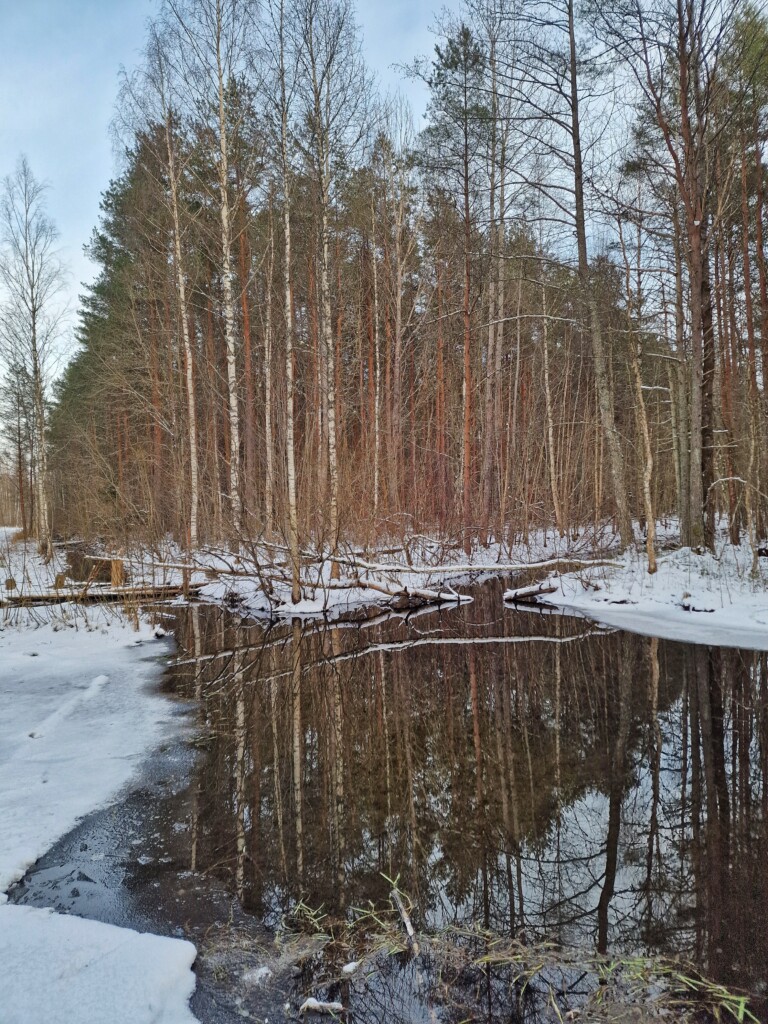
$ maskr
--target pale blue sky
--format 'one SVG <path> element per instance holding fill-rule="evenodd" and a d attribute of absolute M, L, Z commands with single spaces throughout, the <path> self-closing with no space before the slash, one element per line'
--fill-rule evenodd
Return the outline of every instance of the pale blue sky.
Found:
<path fill-rule="evenodd" d="M 20 153 L 26 153 L 36 176 L 50 183 L 49 210 L 60 230 L 62 254 L 72 271 L 71 292 L 74 304 L 82 282 L 92 279 L 92 267 L 81 251 L 97 221 L 100 195 L 116 172 L 109 126 L 113 114 L 120 66 L 133 67 L 144 44 L 146 21 L 158 11 L 158 0 L 0 0 L 0 178 L 12 170 Z M 358 20 L 362 27 L 366 58 L 384 86 L 396 89 L 401 78 L 389 65 L 407 62 L 420 53 L 431 53 L 434 41 L 428 29 L 441 0 L 358 0 Z M 424 110 L 426 94 L 412 83 L 405 84 L 418 126 Z"/>

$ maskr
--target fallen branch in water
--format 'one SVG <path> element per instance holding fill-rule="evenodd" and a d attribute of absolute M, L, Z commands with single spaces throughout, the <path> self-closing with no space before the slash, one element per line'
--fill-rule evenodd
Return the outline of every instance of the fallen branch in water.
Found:
<path fill-rule="evenodd" d="M 418 940 L 409 915 L 406 909 L 400 894 L 397 889 L 393 889 L 390 895 L 399 912 L 406 930 L 409 942 L 415 955 L 418 956 L 420 951 Z"/>

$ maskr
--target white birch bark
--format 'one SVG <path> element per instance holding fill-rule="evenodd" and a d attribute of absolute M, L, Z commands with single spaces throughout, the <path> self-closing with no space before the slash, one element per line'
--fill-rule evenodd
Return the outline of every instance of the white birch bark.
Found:
<path fill-rule="evenodd" d="M 289 154 L 289 132 L 290 108 L 287 77 L 286 58 L 287 47 L 284 0 L 279 0 L 277 31 L 278 35 L 278 70 L 279 88 L 280 150 L 283 202 L 284 261 L 283 269 L 286 395 L 286 475 L 288 506 L 288 542 L 292 582 L 292 602 L 296 605 L 301 599 L 299 534 L 295 440 L 295 385 L 294 362 L 294 333 L 292 291 L 291 182 L 291 172 Z"/>
<path fill-rule="evenodd" d="M 374 520 L 377 516 L 379 507 L 381 430 L 381 370 L 380 347 L 379 314 L 378 275 L 376 246 L 376 228 L 375 209 L 372 197 L 371 208 L 372 254 L 373 299 L 374 375 L 374 483 L 373 510 Z"/>
<path fill-rule="evenodd" d="M 232 242 L 231 217 L 228 182 L 229 170 L 229 153 L 224 69 L 221 46 L 222 21 L 221 2 L 216 0 L 216 64 L 218 96 L 219 162 L 220 219 L 222 258 L 222 280 L 225 333 L 230 437 L 229 470 L 230 502 L 235 548 L 239 547 L 242 528 L 242 513 L 239 466 L 240 452 L 240 426 L 237 375 L 237 355 L 235 327 L 235 305 L 232 280 Z"/>
<path fill-rule="evenodd" d="M 178 199 L 178 184 L 175 155 L 172 135 L 170 111 L 165 110 L 165 132 L 174 235 L 174 248 L 177 290 L 184 356 L 190 466 L 190 502 L 189 543 L 193 550 L 198 544 L 199 484 L 199 464 L 197 434 L 197 419 L 193 355 L 189 327 L 189 315 L 186 292 L 186 284 L 181 242 L 181 230 Z"/>
<path fill-rule="evenodd" d="M 265 316 L 264 347 L 265 457 L 265 531 L 268 537 L 272 535 L 274 522 L 274 452 L 272 422 L 272 358 L 273 336 L 272 301 L 272 284 L 274 264 L 274 234 L 271 204 L 270 202 L 269 219 L 269 232 L 267 262 L 266 305 Z"/>
<path fill-rule="evenodd" d="M 547 449 L 549 476 L 556 526 L 560 537 L 564 537 L 564 529 L 559 495 L 555 451 L 552 401 L 549 368 L 549 341 L 548 318 L 546 287 L 542 278 L 541 285 L 542 317 L 542 344 L 545 398 L 547 439 Z"/>

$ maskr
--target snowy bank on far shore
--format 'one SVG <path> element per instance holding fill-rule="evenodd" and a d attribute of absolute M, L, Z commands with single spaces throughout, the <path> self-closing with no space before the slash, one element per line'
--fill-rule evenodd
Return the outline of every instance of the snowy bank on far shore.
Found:
<path fill-rule="evenodd" d="M 185 552 L 169 539 L 161 550 L 137 549 L 124 559 L 130 583 L 143 586 L 181 585 L 184 568 L 200 600 L 222 605 L 244 616 L 324 618 L 332 621 L 370 607 L 406 609 L 422 603 L 458 604 L 472 599 L 464 589 L 489 576 L 546 578 L 550 591 L 538 601 L 567 613 L 583 615 L 610 626 L 669 639 L 724 646 L 768 649 L 768 558 L 759 558 L 757 576 L 752 576 L 753 553 L 746 542 L 734 548 L 721 533 L 715 554 L 672 548 L 678 536 L 677 522 L 672 520 L 657 523 L 657 543 L 666 550 L 658 557 L 658 573 L 648 576 L 646 555 L 633 550 L 617 557 L 617 537 L 610 531 L 581 530 L 560 539 L 553 531 L 535 530 L 511 543 L 474 544 L 468 557 L 458 543 L 425 536 L 413 537 L 389 547 L 360 550 L 344 544 L 337 553 L 339 579 L 332 579 L 330 552 L 305 552 L 302 558 L 302 599 L 294 605 L 285 547 L 264 542 L 235 554 L 222 548 Z M 9 531 L 0 530 L 0 565 L 14 571 L 16 582 L 30 595 L 50 590 L 55 572 L 65 573 L 67 563 L 59 551 L 56 563 L 45 566 L 29 545 L 11 544 Z M 89 591 L 95 595 L 101 586 L 94 582 Z"/>
<path fill-rule="evenodd" d="M 302 553 L 300 602 L 293 604 L 290 568 L 285 547 L 263 541 L 232 552 L 223 547 L 185 551 L 169 538 L 156 548 L 140 547 L 120 553 L 94 544 L 93 553 L 109 577 L 107 561 L 114 556 L 124 563 L 127 586 L 148 590 L 164 587 L 182 588 L 184 577 L 199 599 L 251 615 L 272 617 L 338 618 L 367 607 L 407 606 L 409 601 L 455 603 L 472 600 L 455 589 L 507 571 L 510 562 L 522 570 L 528 564 L 565 557 L 590 558 L 596 547 L 603 547 L 591 532 L 580 531 L 572 537 L 558 538 L 551 532 L 537 531 L 511 544 L 474 545 L 469 557 L 457 543 L 424 535 L 366 550 L 342 544 L 335 557 L 340 578 L 332 578 L 333 557 L 327 549 Z M 86 587 L 89 598 L 97 600 L 101 592 L 114 590 L 110 583 L 71 577 L 67 554 L 77 549 L 80 574 L 89 564 L 84 545 L 57 545 L 52 562 L 44 563 L 31 542 L 13 541 L 15 531 L 0 528 L 0 586 L 4 577 L 13 581 L 12 598 L 69 595 L 76 600 Z M 0 614 L 13 614 L 10 604 Z M 179 596 L 176 603 L 185 603 L 185 597 Z"/>
<path fill-rule="evenodd" d="M 645 554 L 634 553 L 624 556 L 619 564 L 605 564 L 547 578 L 547 586 L 555 589 L 540 596 L 538 603 L 584 615 L 606 625 L 660 638 L 718 646 L 768 650 L 768 559 L 758 559 L 758 575 L 752 576 L 753 554 L 747 543 L 737 547 L 721 541 L 715 553 L 697 553 L 686 547 L 658 557 L 658 573 L 649 576 Z M 504 597 L 511 599 L 515 592 L 509 590 Z"/>
<path fill-rule="evenodd" d="M 294 605 L 291 599 L 291 583 L 287 568 L 283 563 L 280 574 L 268 570 L 271 560 L 268 546 L 257 552 L 257 560 L 242 554 L 235 561 L 241 572 L 204 582 L 198 594 L 204 600 L 236 608 L 245 613 L 275 617 L 324 617 L 331 620 L 374 606 L 400 609 L 411 604 L 437 603 L 458 605 L 473 599 L 461 589 L 484 579 L 525 570 L 528 566 L 565 558 L 589 558 L 593 549 L 591 538 L 583 530 L 572 538 L 561 539 L 539 530 L 526 539 L 510 545 L 491 541 L 486 545 L 474 544 L 468 557 L 460 545 L 421 535 L 399 546 L 362 551 L 342 544 L 335 558 L 338 564 L 339 579 L 332 579 L 333 558 L 328 551 L 305 557 L 302 562 L 302 599 Z M 208 577 L 225 556 L 209 553 L 195 556 L 195 561 L 206 560 Z M 263 578 L 269 578 L 269 594 L 263 585 Z M 233 556 L 227 556 L 230 568 Z"/>
<path fill-rule="evenodd" d="M 172 703 L 151 692 L 163 646 L 154 641 L 148 625 L 138 631 L 103 608 L 76 610 L 66 605 L 51 614 L 20 609 L 11 620 L 0 618 L 0 930 L 0 1017 L 4 1024 L 97 1024 L 121 1022 L 136 1024 L 189 1024 L 194 1020 L 187 1003 L 194 988 L 193 945 L 37 909 L 9 905 L 4 893 L 33 863 L 84 816 L 111 803 L 136 773 L 143 758 L 177 727 Z"/>

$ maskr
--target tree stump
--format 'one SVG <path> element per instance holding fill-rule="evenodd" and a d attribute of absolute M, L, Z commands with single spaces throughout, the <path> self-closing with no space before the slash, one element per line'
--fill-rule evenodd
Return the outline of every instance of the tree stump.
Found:
<path fill-rule="evenodd" d="M 115 588 L 123 587 L 125 584 L 125 571 L 124 564 L 122 559 L 112 559 L 110 563 L 110 578 L 111 586 Z"/>

